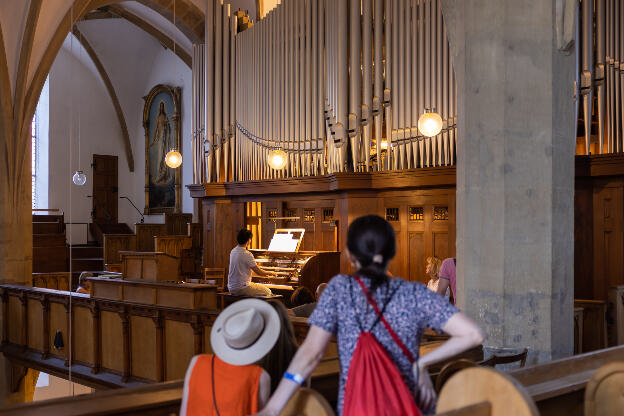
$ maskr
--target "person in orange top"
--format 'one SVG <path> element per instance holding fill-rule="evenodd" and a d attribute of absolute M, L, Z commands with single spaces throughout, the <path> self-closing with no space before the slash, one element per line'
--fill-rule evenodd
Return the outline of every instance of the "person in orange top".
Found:
<path fill-rule="evenodd" d="M 270 395 L 271 380 L 269 374 L 258 365 L 253 364 L 261 359 L 273 348 L 281 332 L 280 318 L 276 310 L 267 302 L 257 299 L 244 299 L 229 306 L 220 313 L 211 329 L 211 347 L 215 354 L 203 354 L 193 357 L 186 372 L 180 416 L 246 416 L 257 412 L 264 407 Z"/>

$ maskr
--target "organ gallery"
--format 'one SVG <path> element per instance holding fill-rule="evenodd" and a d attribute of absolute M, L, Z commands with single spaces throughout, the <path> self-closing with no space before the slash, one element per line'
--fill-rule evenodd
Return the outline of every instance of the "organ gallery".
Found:
<path fill-rule="evenodd" d="M 335 275 L 354 275 L 358 266 L 346 252 L 349 225 L 362 216 L 375 214 L 389 223 L 396 237 L 396 254 L 386 267 L 389 275 L 426 286 L 433 278 L 432 265 L 452 260 L 456 269 L 448 299 L 483 330 L 484 342 L 428 368 L 440 403 L 436 415 L 482 405 L 485 414 L 500 415 L 511 402 L 523 414 L 592 414 L 596 407 L 619 415 L 615 400 L 595 386 L 618 385 L 621 367 L 599 368 L 622 360 L 624 336 L 624 238 L 623 99 L 624 7 L 619 0 L 488 1 L 420 0 L 97 0 L 56 2 L 11 0 L 0 5 L 0 159 L 4 161 L 0 187 L 0 400 L 9 415 L 36 408 L 51 414 L 131 414 L 148 410 L 156 414 L 179 414 L 183 380 L 193 356 L 213 353 L 210 334 L 218 316 L 226 307 L 250 296 L 296 309 L 298 293 L 310 291 L 311 304 Z M 340 353 L 335 336 L 306 384 L 332 412 L 339 412 Z M 437 350 L 450 336 L 429 328 L 421 334 L 418 357 Z M 299 346 L 311 330 L 307 320 L 291 312 L 288 318 Z M 261 292 L 240 292 L 239 256 L 248 256 L 249 286 Z M 456 391 L 470 384 L 466 399 Z M 494 398 L 495 384 L 505 390 Z"/>

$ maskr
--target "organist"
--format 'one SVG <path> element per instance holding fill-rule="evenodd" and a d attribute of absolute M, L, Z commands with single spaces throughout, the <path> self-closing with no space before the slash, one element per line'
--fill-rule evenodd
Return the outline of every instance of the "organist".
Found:
<path fill-rule="evenodd" d="M 228 279 L 228 288 L 229 292 L 235 295 L 258 296 L 266 296 L 272 294 L 271 290 L 264 285 L 252 282 L 251 275 L 252 270 L 257 276 L 275 276 L 275 274 L 262 269 L 257 265 L 254 257 L 247 247 L 253 235 L 252 232 L 246 229 L 238 231 L 237 238 L 238 245 L 231 250 L 230 257 Z"/>

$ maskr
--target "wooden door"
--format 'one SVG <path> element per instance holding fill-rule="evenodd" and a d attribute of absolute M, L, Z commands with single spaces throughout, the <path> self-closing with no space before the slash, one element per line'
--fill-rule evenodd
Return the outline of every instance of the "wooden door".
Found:
<path fill-rule="evenodd" d="M 94 154 L 92 167 L 93 169 L 93 186 L 92 209 L 92 221 L 99 223 L 118 223 L 118 157 L 109 155 L 98 155 Z"/>

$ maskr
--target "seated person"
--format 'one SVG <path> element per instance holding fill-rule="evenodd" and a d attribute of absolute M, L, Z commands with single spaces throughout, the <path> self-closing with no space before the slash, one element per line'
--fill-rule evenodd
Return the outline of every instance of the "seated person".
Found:
<path fill-rule="evenodd" d="M 439 285 L 438 283 L 437 293 L 443 296 L 446 292 L 449 287 L 452 295 L 452 304 L 456 304 L 457 295 L 456 290 L 456 258 L 446 258 L 442 263 L 439 274 L 440 280 Z"/>
<path fill-rule="evenodd" d="M 86 280 L 86 278 L 95 276 L 94 275 L 94 273 L 88 272 L 82 272 L 79 277 L 78 287 L 76 290 L 77 293 L 89 294 L 90 296 L 92 285 L 91 287 L 91 282 Z"/>
<path fill-rule="evenodd" d="M 274 392 L 289 364 L 298 349 L 298 345 L 294 333 L 294 329 L 288 313 L 283 303 L 277 300 L 270 300 L 267 302 L 274 307 L 280 317 L 281 325 L 280 335 L 272 350 L 260 360 L 255 363 L 265 369 L 271 378 L 271 393 Z"/>
<path fill-rule="evenodd" d="M 440 283 L 439 274 L 442 262 L 439 258 L 433 256 L 426 259 L 426 268 L 425 272 L 430 278 L 427 284 L 427 288 L 432 291 L 437 293 L 439 284 Z M 443 296 L 445 297 L 448 302 L 449 298 L 449 289 L 447 288 L 446 292 Z"/>
<path fill-rule="evenodd" d="M 297 317 L 304 317 L 306 318 L 310 316 L 314 310 L 319 299 L 323 291 L 327 286 L 326 282 L 318 285 L 316 292 L 316 299 L 312 298 L 311 292 L 306 287 L 301 287 L 296 290 L 291 297 L 291 303 L 296 306 L 289 310 L 289 315 Z"/>
<path fill-rule="evenodd" d="M 253 363 L 260 360 L 273 349 L 281 333 L 280 318 L 275 308 L 266 302 L 258 299 L 244 299 L 229 306 L 220 313 L 212 328 L 210 341 L 214 354 L 201 354 L 192 358 L 186 373 L 180 412 L 180 416 L 207 416 L 212 415 L 245 416 L 257 413 L 266 403 L 270 395 L 271 378 L 267 372 Z"/>
<path fill-rule="evenodd" d="M 238 232 L 237 239 L 238 245 L 231 250 L 228 277 L 228 288 L 229 292 L 235 295 L 258 296 L 267 296 L 272 294 L 271 290 L 265 286 L 251 281 L 251 273 L 252 269 L 258 276 L 274 276 L 275 274 L 263 270 L 257 265 L 254 257 L 247 249 L 248 244 L 253 236 L 252 232 L 246 229 L 243 229 Z"/>

